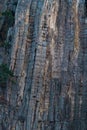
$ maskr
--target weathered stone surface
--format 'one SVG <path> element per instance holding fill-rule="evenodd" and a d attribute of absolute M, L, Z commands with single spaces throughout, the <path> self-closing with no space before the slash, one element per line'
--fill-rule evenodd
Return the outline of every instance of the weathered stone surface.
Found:
<path fill-rule="evenodd" d="M 40 0 L 34 1 L 36 0 L 18 0 L 18 2 L 15 14 L 15 26 L 8 31 L 8 37 L 13 33 L 12 40 L 13 44 L 11 54 L 10 67 L 14 73 L 14 78 L 15 84 L 9 81 L 7 87 L 7 104 L 3 103 L 6 107 L 5 113 L 8 112 L 5 120 L 4 116 L 0 127 L 3 130 L 64 130 L 87 130 L 87 44 L 87 17 L 85 13 L 85 0 Z M 4 125 L 3 122 L 4 120 L 6 122 L 7 119 L 7 124 Z"/>

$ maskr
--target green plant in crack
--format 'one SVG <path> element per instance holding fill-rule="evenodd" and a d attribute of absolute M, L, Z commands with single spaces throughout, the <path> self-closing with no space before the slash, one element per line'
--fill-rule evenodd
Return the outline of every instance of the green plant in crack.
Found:
<path fill-rule="evenodd" d="M 14 16 L 12 11 L 11 10 L 7 10 L 3 12 L 2 11 L 2 16 L 5 16 L 7 18 L 8 24 L 13 24 L 14 20 Z"/>
<path fill-rule="evenodd" d="M 6 48 L 4 49 L 7 50 L 11 48 L 11 44 L 7 41 L 4 41 L 3 45 L 2 43 L 2 47 Z"/>
<path fill-rule="evenodd" d="M 9 41 L 4 41 L 4 42 L 0 44 L 0 47 L 3 47 L 4 48 L 6 53 L 9 53 L 9 49 L 11 48 L 11 43 L 7 42 Z"/>
<path fill-rule="evenodd" d="M 13 15 L 11 10 L 7 10 L 1 13 L 3 14 L 1 15 L 6 16 L 10 18 L 13 18 Z"/>
<path fill-rule="evenodd" d="M 6 84 L 7 80 L 13 77 L 14 77 L 13 72 L 14 71 L 10 70 L 7 64 L 1 64 L 0 67 L 0 85 L 2 86 Z"/>

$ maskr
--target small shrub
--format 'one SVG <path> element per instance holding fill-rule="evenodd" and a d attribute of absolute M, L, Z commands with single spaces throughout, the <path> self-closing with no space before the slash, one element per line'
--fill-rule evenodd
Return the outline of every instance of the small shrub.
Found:
<path fill-rule="evenodd" d="M 14 15 L 12 11 L 11 10 L 7 10 L 3 12 L 2 11 L 2 16 L 5 16 L 7 18 L 8 24 L 12 25 L 14 22 Z"/>
<path fill-rule="evenodd" d="M 5 41 L 1 46 L 5 48 L 6 49 L 7 49 L 11 48 L 11 44 L 9 42 Z"/>
<path fill-rule="evenodd" d="M 13 18 L 13 15 L 11 10 L 7 10 L 3 12 L 2 11 L 2 16 L 6 16 L 10 18 Z"/>
<path fill-rule="evenodd" d="M 0 83 L 1 85 L 6 84 L 7 80 L 11 78 L 12 77 L 14 77 L 13 73 L 9 68 L 7 64 L 1 64 L 0 67 Z"/>
<path fill-rule="evenodd" d="M 9 53 L 9 49 L 11 48 L 11 43 L 10 43 L 6 41 L 2 43 L 1 42 L 0 47 L 3 47 L 4 48 L 6 53 Z"/>

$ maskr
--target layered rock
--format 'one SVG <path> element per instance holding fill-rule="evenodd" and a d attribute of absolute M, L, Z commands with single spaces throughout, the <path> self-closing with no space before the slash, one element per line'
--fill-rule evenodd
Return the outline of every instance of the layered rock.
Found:
<path fill-rule="evenodd" d="M 87 76 L 86 69 L 87 69 L 86 65 L 87 55 L 86 57 L 87 49 L 86 45 L 87 41 L 87 27 L 86 17 L 84 9 L 84 1 L 79 0 L 65 0 L 36 0 L 38 1 L 32 0 L 19 0 L 17 6 L 15 16 L 14 35 L 13 42 L 13 46 L 12 50 L 10 67 L 14 73 L 14 79 L 15 83 L 9 82 L 7 88 L 8 110 L 9 115 L 8 116 L 8 124 L 6 129 L 11 130 L 86 130 L 87 128 L 86 121 L 87 123 L 87 102 L 86 95 L 87 91 L 86 86 L 87 82 L 86 77 Z"/>

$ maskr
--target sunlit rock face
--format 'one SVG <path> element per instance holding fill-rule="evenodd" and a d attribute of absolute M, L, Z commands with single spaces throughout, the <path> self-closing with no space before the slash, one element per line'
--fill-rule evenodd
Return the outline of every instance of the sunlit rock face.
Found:
<path fill-rule="evenodd" d="M 85 1 L 77 0 L 18 0 L 18 2 L 15 14 L 15 19 L 14 32 L 13 45 L 12 49 L 10 67 L 14 72 L 14 79 L 15 83 L 8 83 L 7 98 L 9 103 L 8 108 L 8 124 L 5 128 L 8 130 L 87 130 L 87 23 L 87 19 L 84 12 Z M 1 126 L 1 130 L 5 130 L 3 128 Z"/>

